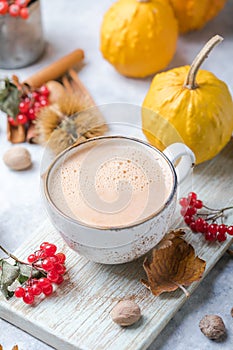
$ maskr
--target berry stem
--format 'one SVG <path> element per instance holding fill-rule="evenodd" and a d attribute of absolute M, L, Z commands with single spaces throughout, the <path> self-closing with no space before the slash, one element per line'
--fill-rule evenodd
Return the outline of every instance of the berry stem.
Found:
<path fill-rule="evenodd" d="M 19 263 L 26 265 L 31 265 L 29 264 L 28 264 L 20 260 L 15 256 L 7 251 L 5 248 L 0 245 L 0 250 L 2 250 L 6 255 L 14 260 Z"/>
<path fill-rule="evenodd" d="M 184 197 L 180 199 L 179 203 L 182 207 L 180 212 L 183 217 L 185 222 L 191 230 L 195 233 L 202 233 L 207 241 L 212 242 L 217 240 L 219 242 L 224 242 L 227 238 L 227 234 L 233 237 L 233 225 L 228 225 L 223 222 L 228 216 L 227 211 L 233 209 L 233 205 L 220 209 L 214 209 L 204 205 L 202 200 L 198 199 L 196 192 L 190 192 L 187 197 Z M 204 212 L 198 211 L 204 207 Z"/>
<path fill-rule="evenodd" d="M 209 220 L 215 221 L 219 218 L 223 219 L 224 215 L 224 212 L 228 210 L 232 210 L 233 208 L 233 206 L 228 207 L 221 209 L 214 209 L 210 208 L 205 205 L 202 206 L 207 209 L 213 213 L 213 215 L 211 216 L 209 216 L 209 213 L 198 213 L 198 216 L 203 217 L 205 217 L 206 222 L 207 221 L 211 221 Z"/>
<path fill-rule="evenodd" d="M 203 204 L 203 208 L 204 208 L 210 211 L 214 212 L 217 211 L 215 212 L 222 210 L 220 209 L 214 209 L 207 206 Z"/>
<path fill-rule="evenodd" d="M 17 257 L 9 252 L 3 247 L 0 244 L 0 250 L 2 250 L 6 255 L 14 260 L 18 263 L 29 266 L 36 269 L 41 272 L 41 273 L 46 275 L 45 271 L 40 267 L 39 266 L 35 266 L 34 264 L 27 263 L 18 259 Z"/>
<path fill-rule="evenodd" d="M 233 209 L 233 206 L 226 207 L 221 209 L 214 209 L 207 206 L 203 204 L 203 207 L 210 211 L 215 212 L 224 212 L 224 211 Z"/>
<path fill-rule="evenodd" d="M 229 210 L 233 209 L 233 206 L 228 206 L 230 207 L 223 208 L 222 211 L 223 212 L 227 210 Z"/>
<path fill-rule="evenodd" d="M 42 273 L 42 274 L 46 276 L 47 275 L 45 271 L 42 267 L 37 265 L 34 263 L 30 264 L 27 265 L 31 266 Z"/>
<path fill-rule="evenodd" d="M 216 214 L 212 216 L 210 216 L 206 218 L 206 221 L 210 221 L 210 219 L 213 223 L 214 222 L 219 218 L 222 218 L 223 217 L 223 213 L 220 213 Z"/>

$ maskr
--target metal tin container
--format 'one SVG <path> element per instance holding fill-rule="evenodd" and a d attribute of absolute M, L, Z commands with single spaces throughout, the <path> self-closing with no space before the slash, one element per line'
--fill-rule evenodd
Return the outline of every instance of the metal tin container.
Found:
<path fill-rule="evenodd" d="M 43 53 L 45 45 L 43 34 L 40 5 L 40 1 L 37 0 L 29 5 L 29 18 L 25 20 L 20 17 L 12 17 L 9 15 L 0 16 L 0 68 L 7 69 L 21 68 L 31 64 L 37 60 Z"/>

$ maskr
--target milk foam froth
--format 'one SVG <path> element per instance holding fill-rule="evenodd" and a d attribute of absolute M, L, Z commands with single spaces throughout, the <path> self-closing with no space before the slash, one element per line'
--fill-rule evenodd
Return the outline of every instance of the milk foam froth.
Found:
<path fill-rule="evenodd" d="M 52 200 L 59 210 L 68 216 L 83 223 L 91 226 L 110 227 L 119 227 L 132 225 L 152 215 L 160 210 L 164 205 L 168 199 L 173 189 L 174 180 L 172 171 L 167 161 L 163 158 L 161 154 L 143 144 L 126 139 L 115 139 L 113 138 L 94 141 L 74 149 L 65 157 L 61 159 L 59 164 L 51 173 L 49 177 L 49 192 Z"/>

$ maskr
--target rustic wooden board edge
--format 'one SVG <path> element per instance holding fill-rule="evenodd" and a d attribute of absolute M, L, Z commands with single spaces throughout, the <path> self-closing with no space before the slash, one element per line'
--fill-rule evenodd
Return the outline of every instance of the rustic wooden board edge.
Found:
<path fill-rule="evenodd" d="M 52 332 L 51 327 L 49 330 L 38 324 L 33 324 L 32 320 L 26 318 L 21 314 L 16 314 L 14 309 L 10 307 L 8 303 L 0 297 L 0 317 L 11 323 L 37 338 L 58 350 L 64 350 L 64 346 L 66 350 L 89 350 L 89 348 L 81 347 L 77 347 L 77 345 L 66 342 L 63 338 Z M 169 322 L 170 320 L 183 305 L 188 300 L 183 293 L 177 298 L 175 306 L 171 309 L 169 313 L 165 313 L 161 319 L 160 326 L 148 328 L 148 337 L 143 340 L 140 340 L 140 350 L 145 350 L 156 338 L 163 329 Z M 189 287 L 187 288 L 190 294 L 191 295 L 225 252 L 233 242 L 233 239 L 228 239 L 227 242 L 219 246 L 218 254 L 218 258 L 216 261 L 216 255 L 213 255 L 207 263 L 207 266 L 204 274 L 202 280 L 194 283 Z M 33 237 L 28 237 L 28 240 L 22 244 L 27 246 L 27 242 L 32 242 L 34 237 L 37 237 L 41 232 L 46 231 L 49 222 L 47 219 L 36 231 Z M 17 255 L 21 250 L 21 246 L 16 250 L 15 255 Z M 137 343 L 137 339 L 140 335 L 140 331 L 138 335 L 134 339 L 134 343 Z M 134 348 L 132 343 L 130 349 Z M 149 326 L 144 323 L 144 327 Z"/>
<path fill-rule="evenodd" d="M 36 328 L 29 320 L 25 320 L 22 316 L 17 315 L 11 310 L 5 308 L 2 314 L 2 310 L 1 313 L 1 318 L 17 327 L 21 329 L 27 333 L 30 334 L 39 340 L 55 348 L 56 349 L 64 349 L 64 345 L 67 350 L 77 350 L 77 347 L 71 345 L 67 343 L 64 344 L 64 343 L 61 339 L 44 328 L 37 325 Z"/>
<path fill-rule="evenodd" d="M 2 296 L 0 296 L 0 318 L 1 318 L 10 323 L 21 329 L 27 333 L 31 335 L 56 349 L 64 349 L 65 344 L 67 350 L 80 350 L 77 347 L 67 343 L 64 344 L 64 341 L 59 337 L 55 333 L 51 334 L 51 331 L 41 326 L 37 325 L 35 326 L 31 320 L 25 318 L 21 315 L 16 314 L 12 308 L 6 307 L 8 306 Z M 37 237 L 42 231 L 46 231 L 46 229 L 50 221 L 47 219 L 37 228 L 32 236 L 28 237 L 28 239 L 23 242 L 22 246 L 25 246 L 29 242 L 33 241 L 33 237 Z M 21 250 L 21 246 L 19 246 L 14 253 L 16 257 Z"/>
<path fill-rule="evenodd" d="M 169 322 L 182 307 L 185 303 L 187 301 L 187 297 L 186 297 L 183 292 L 179 298 L 178 297 L 179 301 L 169 314 L 170 315 L 166 314 L 163 318 L 162 317 L 159 325 L 156 329 L 152 329 L 149 336 L 148 337 L 144 342 L 141 347 L 140 350 L 146 350 L 152 343 L 166 326 Z M 212 257 L 207 263 L 205 271 L 201 280 L 193 283 L 188 287 L 186 288 L 189 293 L 190 293 L 190 298 L 192 295 L 201 283 L 216 264 L 226 252 L 233 243 L 233 237 L 232 239 L 228 239 L 228 240 L 225 244 L 220 247 L 221 251 L 219 255 L 217 260 L 216 261 L 216 256 L 214 254 Z M 174 293 L 180 292 L 179 290 L 175 292 L 172 293 Z"/>
<path fill-rule="evenodd" d="M 164 316 L 164 320 L 161 321 L 160 326 L 155 331 L 151 332 L 151 337 L 148 338 L 143 345 L 143 348 L 139 349 L 141 350 L 146 350 L 152 343 L 157 337 L 160 333 L 167 325 L 169 322 L 182 307 L 185 303 L 187 301 L 187 297 L 183 294 L 182 295 L 179 299 L 180 303 L 176 305 L 177 306 L 173 308 L 171 313 L 165 317 Z M 222 257 L 233 243 L 233 239 L 231 239 L 225 245 L 221 251 L 221 252 L 217 260 L 213 258 L 210 263 L 207 264 L 206 267 L 205 271 L 201 280 L 197 282 L 193 282 L 188 288 L 186 288 L 190 294 L 189 298 L 192 296 L 195 291 L 205 278 L 208 274 L 214 267 L 216 264 Z"/>

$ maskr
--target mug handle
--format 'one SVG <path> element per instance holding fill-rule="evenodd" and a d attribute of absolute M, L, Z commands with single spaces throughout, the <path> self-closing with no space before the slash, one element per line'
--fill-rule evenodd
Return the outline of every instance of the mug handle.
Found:
<path fill-rule="evenodd" d="M 170 145 L 162 152 L 168 157 L 168 158 L 176 169 L 178 183 L 181 183 L 187 176 L 188 175 L 195 164 L 195 156 L 191 149 L 184 144 L 182 143 L 174 143 Z M 179 160 L 179 162 L 176 166 L 175 164 L 177 160 Z"/>

